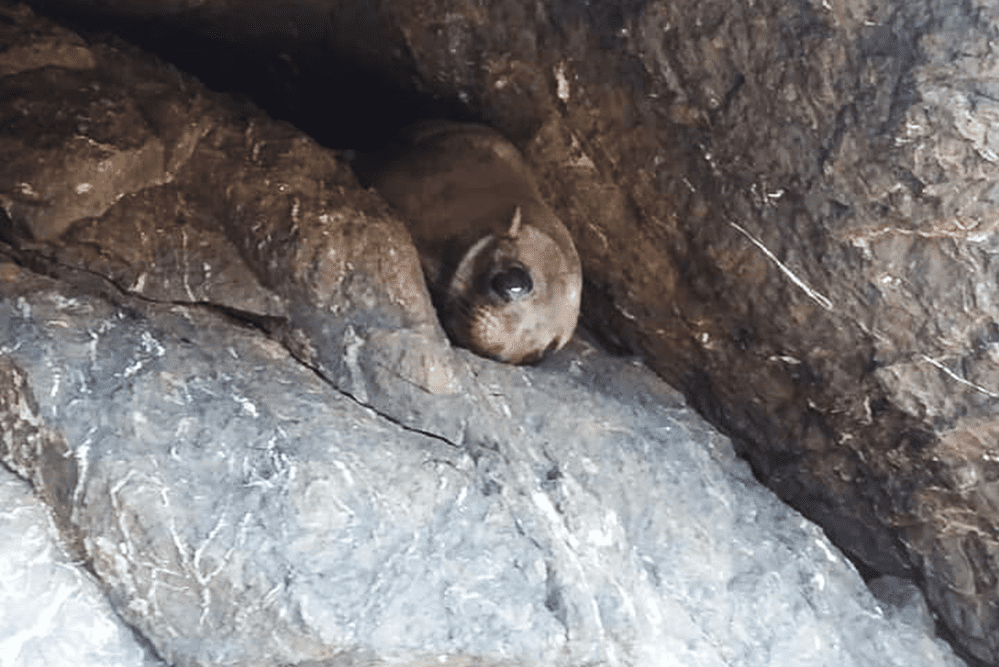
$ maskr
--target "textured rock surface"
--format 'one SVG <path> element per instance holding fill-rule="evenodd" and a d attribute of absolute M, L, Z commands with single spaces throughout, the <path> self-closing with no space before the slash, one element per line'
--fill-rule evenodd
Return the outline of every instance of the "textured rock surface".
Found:
<path fill-rule="evenodd" d="M 59 546 L 60 538 L 50 518 L 50 509 L 32 493 L 31 487 L 4 468 L 0 468 L 0 572 L 0 663 L 7 667 L 155 667 L 163 664 L 153 658 L 115 614 L 97 583 Z"/>
<path fill-rule="evenodd" d="M 417 78 L 424 89 L 464 102 L 464 113 L 489 121 L 522 142 L 560 216 L 574 231 L 590 284 L 584 311 L 594 329 L 636 351 L 696 400 L 703 413 L 730 432 L 759 475 L 784 498 L 821 523 L 837 542 L 878 572 L 918 576 L 944 622 L 963 646 L 985 661 L 999 663 L 999 491 L 999 456 L 994 439 L 998 387 L 995 264 L 997 163 L 993 53 L 998 20 L 992 5 L 929 0 L 880 3 L 646 1 L 603 3 L 556 0 L 532 2 L 387 2 L 363 7 L 344 2 L 288 4 L 272 35 L 273 55 L 291 53 L 302 68 L 317 61 L 306 52 L 325 38 L 330 49 L 371 55 L 394 82 Z M 229 25 L 196 8 L 186 14 L 188 29 L 261 43 L 249 20 Z M 282 107 L 316 136 L 330 128 L 331 99 L 311 96 L 298 110 Z M 321 87 L 285 68 L 275 78 L 304 95 Z M 148 19 L 158 13 L 144 3 L 119 3 L 116 10 Z M 298 26 L 303 50 L 296 52 L 289 26 Z M 185 26 L 185 15 L 173 14 L 174 26 Z M 317 7 L 332 8 L 328 24 Z"/>
<path fill-rule="evenodd" d="M 405 429 L 337 391 L 263 334 L 195 306 L 153 304 L 91 285 L 85 290 L 0 263 L 1 459 L 34 483 L 53 508 L 63 534 L 75 540 L 121 616 L 144 635 L 168 663 L 182 665 L 382 664 L 573 665 L 940 665 L 961 665 L 909 601 L 877 603 L 855 570 L 818 529 L 757 484 L 725 438 L 710 428 L 650 371 L 579 342 L 537 368 L 517 368 L 459 353 L 476 382 L 473 394 L 449 400 L 448 419 L 465 419 L 462 443 Z"/>
<path fill-rule="evenodd" d="M 234 5 L 241 21 L 227 21 L 224 2 L 189 12 L 190 25 L 235 39 L 271 32 L 278 83 L 325 98 L 296 120 L 316 134 L 337 126 L 337 108 L 363 118 L 363 101 L 292 76 L 302 61 L 290 43 L 377 52 L 390 79 L 464 100 L 464 113 L 490 121 L 523 143 L 561 217 L 574 229 L 590 282 L 586 315 L 604 336 L 643 353 L 661 374 L 683 387 L 708 416 L 735 434 L 760 475 L 876 571 L 920 576 L 935 608 L 961 644 L 981 658 L 997 662 L 996 454 L 992 435 L 994 318 L 990 261 L 991 162 L 988 40 L 995 22 L 985 9 L 930 2 L 865 7 L 842 4 L 631 2 L 611 5 L 554 0 L 531 4 L 492 2 L 486 10 L 463 2 L 302 5 Z M 399 225 L 329 155 L 293 131 L 207 94 L 177 72 L 131 53 L 88 44 L 3 4 L 5 92 L 0 127 L 0 201 L 22 262 L 63 276 L 67 265 L 108 276 L 124 289 L 155 300 L 214 303 L 255 317 L 287 314 L 289 325 L 268 329 L 341 389 L 398 421 L 459 443 L 499 440 L 468 430 L 482 421 L 464 414 L 459 390 L 479 386 L 444 343 L 424 294 L 414 294 L 416 263 Z M 68 463 L 31 468 L 38 451 L 19 463 L 55 506 L 69 507 Z M 154 18 L 165 5 L 115 3 L 116 10 Z M 208 568 L 184 570 L 200 586 Z M 86 273 L 70 280 L 82 287 L 97 279 Z M 43 95 L 68 85 L 59 102 Z M 129 224 L 139 242 L 128 248 Z M 42 162 L 22 162 L 34 150 Z"/>
<path fill-rule="evenodd" d="M 94 44 L 69 68 L 59 58 L 61 33 L 21 8 L 6 9 L 3 30 L 16 45 L 22 34 L 39 33 L 40 52 L 53 55 L 48 67 L 39 55 L 21 66 L 17 49 L 0 55 L 5 70 L 0 139 L 0 202 L 7 216 L 6 236 L 29 255 L 111 277 L 120 288 L 145 297 L 187 303 L 208 302 L 256 316 L 286 316 L 299 353 L 346 390 L 375 405 L 391 402 L 420 401 L 424 393 L 445 394 L 457 391 L 448 344 L 431 305 L 408 234 L 376 196 L 359 188 L 350 169 L 299 131 L 264 117 L 257 109 L 215 96 L 191 79 L 125 45 Z M 157 153 L 162 178 L 132 182 L 141 170 L 114 160 L 120 151 L 112 139 L 143 153 Z M 91 201 L 93 174 L 108 174 L 99 187 L 111 189 L 98 206 Z M 82 48 L 79 38 L 68 38 L 72 47 Z M 80 154 L 74 146 L 99 147 Z"/>

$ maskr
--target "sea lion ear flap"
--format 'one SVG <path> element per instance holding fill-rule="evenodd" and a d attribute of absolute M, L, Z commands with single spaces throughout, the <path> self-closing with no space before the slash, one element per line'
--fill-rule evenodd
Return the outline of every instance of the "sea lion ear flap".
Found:
<path fill-rule="evenodd" d="M 507 233 L 507 238 L 516 239 L 520 232 L 522 216 L 521 207 L 517 205 L 512 219 L 510 227 Z"/>

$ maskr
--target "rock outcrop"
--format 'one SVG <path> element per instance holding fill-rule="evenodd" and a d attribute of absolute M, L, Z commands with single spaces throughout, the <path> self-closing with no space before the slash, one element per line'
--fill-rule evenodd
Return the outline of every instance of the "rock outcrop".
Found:
<path fill-rule="evenodd" d="M 302 51 L 252 20 L 234 23 L 227 40 L 273 46 L 276 61 L 302 65 L 282 73 L 307 97 L 309 49 L 384 53 L 375 65 L 391 82 L 459 100 L 465 114 L 490 122 L 518 142 L 539 175 L 544 193 L 574 234 L 588 279 L 583 316 L 604 343 L 638 353 L 729 434 L 763 481 L 812 519 L 873 573 L 915 577 L 958 645 L 982 661 L 999 663 L 999 528 L 996 523 L 999 454 L 994 445 L 996 310 L 991 246 L 995 241 L 990 44 L 997 22 L 985 9 L 930 0 L 882 5 L 656 2 L 614 4 L 491 2 L 486 8 L 455 2 L 387 2 L 362 10 L 347 2 L 330 3 L 327 23 L 298 23 L 316 4 L 287 5 L 274 33 L 299 24 Z M 589 526 L 613 492 L 586 485 L 606 478 L 580 461 L 599 459 L 617 471 L 642 468 L 647 511 L 668 513 L 680 487 L 653 491 L 670 473 L 668 457 L 642 459 L 659 445 L 640 445 L 642 465 L 578 450 L 539 472 L 530 466 L 542 423 L 523 412 L 541 398 L 514 395 L 496 367 L 449 348 L 430 308 L 405 231 L 373 194 L 359 189 L 344 164 L 292 128 L 210 94 L 171 68 L 145 60 L 127 47 L 91 44 L 17 9 L 4 9 L 11 47 L 0 56 L 4 87 L 0 196 L 17 286 L 29 267 L 81 293 L 67 298 L 100 310 L 90 299 L 149 299 L 156 314 L 127 306 L 154 339 L 223 328 L 216 318 L 235 317 L 270 336 L 323 378 L 316 386 L 374 409 L 404 433 L 462 446 L 473 463 L 441 458 L 512 507 L 514 531 L 535 540 L 554 572 L 541 586 L 521 559 L 525 585 L 560 591 L 530 611 L 496 613 L 508 623 L 523 617 L 545 639 L 552 616 L 562 633 L 540 652 L 481 644 L 458 631 L 441 652 L 550 660 L 559 646 L 559 658 L 642 664 L 642 644 L 608 619 L 629 617 L 608 579 L 593 588 L 577 546 L 606 530 L 615 549 L 634 543 L 619 505 L 614 522 Z M 242 554 L 235 525 L 201 508 L 186 532 L 145 538 L 167 550 L 167 571 L 186 577 L 182 591 L 211 589 L 217 576 L 234 590 L 280 579 L 232 583 L 231 563 L 208 536 Z M 68 421 L 49 419 L 70 379 L 89 391 L 92 370 L 59 377 L 12 356 L 53 432 L 78 452 Z M 65 531 L 84 525 L 64 482 L 46 477 L 39 454 L 8 446 L 7 457 L 56 508 Z M 352 622 L 332 611 L 312 611 L 289 646 L 332 646 L 346 636 L 390 652 L 370 634 L 309 634 Z M 163 655 L 192 656 L 207 645 L 181 647 L 172 632 L 137 611 L 129 620 L 150 633 Z M 737 641 L 716 654 L 741 664 L 784 664 L 774 643 L 765 657 Z M 124 610 L 143 589 L 108 565 L 113 601 Z M 111 467 L 85 457 L 96 497 L 111 498 Z M 239 625 L 202 601 L 194 633 Z M 148 502 L 132 517 L 155 516 L 150 532 L 172 525 L 167 505 Z M 559 500 L 570 486 L 591 504 L 571 521 Z M 559 369 L 566 376 L 603 356 L 578 349 Z M 159 352 L 152 342 L 146 355 L 114 351 L 140 373 Z M 222 30 L 203 10 L 191 10 L 189 29 Z M 116 2 L 117 13 L 149 18 L 159 9 Z M 87 341 L 105 334 L 82 320 L 69 328 Z M 510 376 L 540 387 L 546 366 Z M 726 575 L 683 599 L 738 584 Z M 554 530 L 542 495 L 570 528 Z M 284 109 L 310 130 L 306 105 Z M 739 624 L 769 607 L 733 610 Z M 543 536 L 524 528 L 528 506 Z M 337 495 L 347 517 L 361 507 Z M 695 624 L 719 617 L 683 612 Z M 13 292 L 5 304 L 35 303 Z M 90 545 L 95 563 L 113 560 Z M 244 651 L 236 638 L 219 651 Z M 675 656 L 697 643 L 682 639 Z M 113 295 L 105 279 L 130 296 Z"/>
<path fill-rule="evenodd" d="M 758 665 L 959 666 L 949 646 L 934 636 L 923 598 L 887 580 L 874 598 L 854 568 L 817 528 L 758 484 L 726 439 L 702 421 L 675 391 L 633 360 L 612 358 L 579 340 L 538 367 L 513 367 L 458 352 L 473 389 L 441 417 L 463 420 L 461 442 L 410 429 L 340 391 L 262 332 L 201 305 L 159 303 L 129 295 L 83 271 L 49 266 L 60 281 L 5 261 L 0 266 L 0 457 L 45 499 L 68 555 L 58 557 L 91 569 L 114 609 L 170 665 L 212 666 L 475 665 Z M 71 644 L 93 619 L 51 601 L 63 623 L 28 630 L 65 649 L 78 666 L 98 666 L 121 639 L 94 658 L 90 643 Z M 0 642 L 15 665 L 35 665 L 34 646 L 0 631 Z M 137 665 L 144 656 L 126 643 L 120 665 Z M 101 627 L 116 624 L 94 601 Z M 33 589 L 44 595 L 55 586 L 42 579 Z"/>

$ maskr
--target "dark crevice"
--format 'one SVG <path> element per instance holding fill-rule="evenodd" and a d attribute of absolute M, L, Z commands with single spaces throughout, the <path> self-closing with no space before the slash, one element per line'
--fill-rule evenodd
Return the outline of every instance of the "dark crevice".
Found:
<path fill-rule="evenodd" d="M 443 93 L 421 78 L 411 57 L 394 46 L 391 32 L 371 10 L 348 18 L 330 11 L 329 15 L 316 17 L 311 27 L 315 34 L 295 39 L 274 28 L 275 35 L 248 34 L 250 29 L 234 27 L 229 35 L 212 34 L 211 22 L 219 19 L 190 8 L 173 16 L 133 17 L 75 11 L 57 2 L 41 0 L 32 4 L 35 11 L 76 31 L 90 41 L 114 44 L 126 40 L 200 79 L 210 90 L 246 96 L 273 118 L 291 123 L 326 147 L 367 151 L 382 147 L 402 127 L 421 118 L 475 119 L 468 106 L 456 97 Z M 302 18 L 289 14 L 284 20 L 304 22 Z"/>

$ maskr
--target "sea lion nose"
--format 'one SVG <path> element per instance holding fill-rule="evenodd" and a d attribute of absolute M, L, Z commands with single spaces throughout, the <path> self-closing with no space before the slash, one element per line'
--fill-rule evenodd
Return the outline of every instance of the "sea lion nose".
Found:
<path fill-rule="evenodd" d="M 518 266 L 511 266 L 493 275 L 490 281 L 491 288 L 499 297 L 508 302 L 520 299 L 530 294 L 533 288 L 533 282 L 530 274 L 525 268 Z"/>

